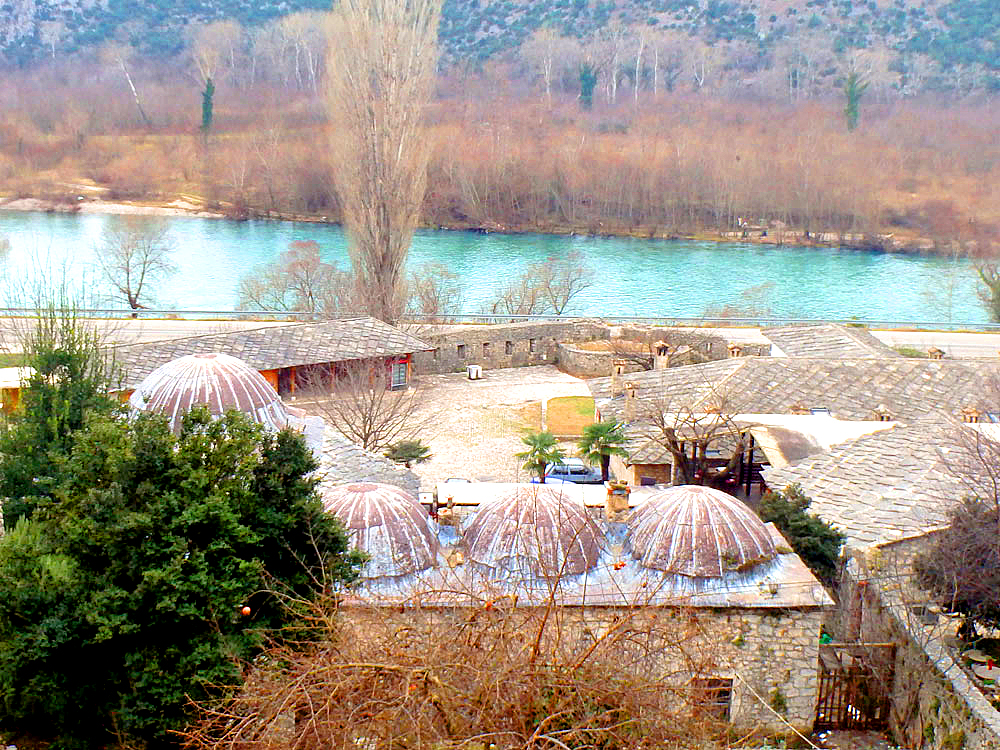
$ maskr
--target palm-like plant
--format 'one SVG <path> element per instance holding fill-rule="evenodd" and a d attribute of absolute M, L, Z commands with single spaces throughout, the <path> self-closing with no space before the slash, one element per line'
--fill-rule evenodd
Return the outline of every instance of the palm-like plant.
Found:
<path fill-rule="evenodd" d="M 578 448 L 583 458 L 592 464 L 600 464 L 603 482 L 609 480 L 609 468 L 611 456 L 616 455 L 627 458 L 628 454 L 622 446 L 626 440 L 622 424 L 614 421 L 604 421 L 586 426 L 578 443 Z"/>
<path fill-rule="evenodd" d="M 388 458 L 397 463 L 402 463 L 407 468 L 411 468 L 413 464 L 418 464 L 430 460 L 431 456 L 429 447 L 424 444 L 419 440 L 403 440 L 390 445 L 384 454 Z"/>
<path fill-rule="evenodd" d="M 528 446 L 527 450 L 516 454 L 516 458 L 523 460 L 523 468 L 537 475 L 540 483 L 545 484 L 546 469 L 549 464 L 561 461 L 564 457 L 564 452 L 559 448 L 555 436 L 550 432 L 544 431 L 542 432 L 528 432 L 522 438 L 522 442 Z"/>

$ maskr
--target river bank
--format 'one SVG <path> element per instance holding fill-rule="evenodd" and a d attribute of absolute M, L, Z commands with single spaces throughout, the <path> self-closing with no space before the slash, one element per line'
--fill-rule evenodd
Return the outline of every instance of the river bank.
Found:
<path fill-rule="evenodd" d="M 423 226 L 428 229 L 504 234 L 543 234 L 561 236 L 623 237 L 640 239 L 743 243 L 778 247 L 786 245 L 821 248 L 841 248 L 869 251 L 979 257 L 993 256 L 997 248 L 980 248 L 976 242 L 942 241 L 899 232 L 873 234 L 806 231 L 775 222 L 765 226 L 745 226 L 737 230 L 680 232 L 656 226 L 610 225 L 600 221 L 595 225 L 552 224 L 528 225 L 504 225 L 494 222 L 453 221 Z M 82 184 L 66 186 L 78 188 L 79 195 L 61 195 L 57 198 L 25 197 L 16 198 L 0 196 L 0 210 L 117 215 L 132 215 L 280 221 L 311 223 L 338 223 L 319 215 L 261 211 L 246 209 L 238 211 L 228 205 L 206 206 L 197 196 L 185 195 L 159 202 L 106 200 L 100 196 L 106 189 Z"/>

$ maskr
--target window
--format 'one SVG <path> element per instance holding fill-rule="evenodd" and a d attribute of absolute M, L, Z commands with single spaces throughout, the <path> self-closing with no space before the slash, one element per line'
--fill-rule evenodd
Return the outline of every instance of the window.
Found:
<path fill-rule="evenodd" d="M 467 356 L 467 348 L 465 344 L 457 344 L 457 355 L 459 359 L 465 359 Z"/>
<path fill-rule="evenodd" d="M 407 373 L 408 367 L 406 362 L 397 362 L 392 364 L 391 371 L 391 388 L 394 390 L 405 388 L 407 384 Z"/>
<path fill-rule="evenodd" d="M 512 341 L 505 341 L 505 354 L 509 356 L 513 354 L 514 346 Z"/>
<path fill-rule="evenodd" d="M 490 348 L 490 344 L 487 342 L 482 343 L 483 355 L 484 358 L 489 357 Z"/>
<path fill-rule="evenodd" d="M 529 352 L 533 353 L 537 351 L 537 339 L 531 338 L 529 341 Z"/>
<path fill-rule="evenodd" d="M 830 416 L 831 414 L 830 409 L 825 407 L 819 407 L 815 408 L 810 408 L 810 415 L 821 415 Z"/>
<path fill-rule="evenodd" d="M 692 702 L 696 709 L 723 721 L 729 721 L 730 706 L 732 694 L 733 680 L 728 678 L 710 677 L 712 678 L 693 678 L 690 684 L 692 691 Z"/>

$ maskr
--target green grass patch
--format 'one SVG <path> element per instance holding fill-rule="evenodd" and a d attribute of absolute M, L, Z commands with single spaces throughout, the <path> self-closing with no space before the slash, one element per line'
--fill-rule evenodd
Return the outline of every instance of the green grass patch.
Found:
<path fill-rule="evenodd" d="M 577 397 L 560 397 L 549 399 L 547 406 L 547 430 L 558 436 L 570 436 L 577 437 L 582 435 L 583 428 L 594 422 L 594 399 L 590 397 L 579 396 Z"/>
<path fill-rule="evenodd" d="M 904 357 L 913 358 L 929 358 L 927 352 L 912 347 L 902 346 L 897 346 L 893 349 Z"/>
<path fill-rule="evenodd" d="M 27 365 L 27 356 L 23 353 L 0 353 L 0 367 L 21 367 Z"/>

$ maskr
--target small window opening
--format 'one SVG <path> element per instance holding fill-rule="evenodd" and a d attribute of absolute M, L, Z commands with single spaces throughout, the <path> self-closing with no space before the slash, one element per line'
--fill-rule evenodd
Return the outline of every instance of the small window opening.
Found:
<path fill-rule="evenodd" d="M 830 416 L 831 414 L 830 409 L 825 407 L 817 407 L 815 408 L 810 408 L 810 414 L 815 415 L 819 415 Z"/>
<path fill-rule="evenodd" d="M 487 342 L 482 343 L 483 357 L 488 357 L 490 352 L 490 344 Z"/>
<path fill-rule="evenodd" d="M 531 338 L 529 341 L 529 352 L 533 353 L 537 351 L 537 339 Z"/>
<path fill-rule="evenodd" d="M 728 678 L 711 677 L 713 678 L 693 678 L 690 683 L 692 688 L 692 701 L 696 708 L 703 713 L 723 721 L 729 721 L 732 694 L 733 680 Z"/>
<path fill-rule="evenodd" d="M 509 356 L 513 354 L 514 346 L 512 341 L 505 341 L 505 354 Z"/>
<path fill-rule="evenodd" d="M 467 358 L 467 348 L 465 344 L 457 344 L 457 354 L 458 358 L 463 359 Z"/>

